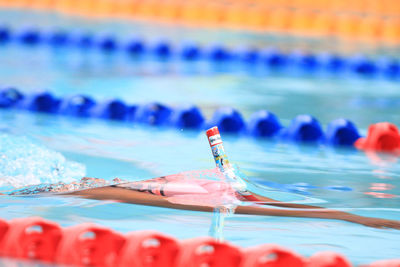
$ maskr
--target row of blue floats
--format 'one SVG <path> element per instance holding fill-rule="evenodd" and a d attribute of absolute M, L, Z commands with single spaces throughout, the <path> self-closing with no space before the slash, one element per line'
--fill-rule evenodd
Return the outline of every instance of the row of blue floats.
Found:
<path fill-rule="evenodd" d="M 77 95 L 61 99 L 54 97 L 50 92 L 43 92 L 25 95 L 15 88 L 5 88 L 0 91 L 0 108 L 16 108 L 38 112 L 67 115 L 79 117 L 91 117 L 122 121 L 132 122 L 164 127 L 174 127 L 180 129 L 186 129 L 203 130 L 209 127 L 218 126 L 220 132 L 241 135 L 246 135 L 261 138 L 269 138 L 297 142 L 325 143 L 331 145 L 351 146 L 360 136 L 356 127 L 351 121 L 344 119 L 338 119 L 331 122 L 324 132 L 319 122 L 313 117 L 309 115 L 297 115 L 286 128 L 282 125 L 277 116 L 267 110 L 261 110 L 253 114 L 246 123 L 239 111 L 232 108 L 221 108 L 217 109 L 210 120 L 205 119 L 200 109 L 195 106 L 187 105 L 173 108 L 159 103 L 150 103 L 139 105 L 129 105 L 118 99 L 109 100 L 98 103 L 89 96 Z"/>
<path fill-rule="evenodd" d="M 30 28 L 13 31 L 10 27 L 4 26 L 0 26 L 0 44 L 5 44 L 14 42 L 29 46 L 46 45 L 56 48 L 65 47 L 73 47 L 87 50 L 94 49 L 108 53 L 112 53 L 118 51 L 123 51 L 130 55 L 138 56 L 143 55 L 151 55 L 166 59 L 178 58 L 189 61 L 202 60 L 208 60 L 214 62 L 224 62 L 228 63 L 239 62 L 247 64 L 252 67 L 255 64 L 265 64 L 267 67 L 281 70 L 293 68 L 308 72 L 325 71 L 332 73 L 348 72 L 359 75 L 370 77 L 378 76 L 393 79 L 400 78 L 400 64 L 397 59 L 389 58 L 376 60 L 360 55 L 349 58 L 334 54 L 323 53 L 319 54 L 307 53 L 297 51 L 290 53 L 285 53 L 275 48 L 259 49 L 249 47 L 233 49 L 229 49 L 221 45 L 214 45 L 207 47 L 202 47 L 195 43 L 189 42 L 176 46 L 166 40 L 160 40 L 157 42 L 148 43 L 142 38 L 135 38 L 124 42 L 120 41 L 112 35 L 107 35 L 97 36 L 90 33 L 77 33 L 73 34 L 67 31 L 59 30 L 44 32 L 34 28 Z"/>

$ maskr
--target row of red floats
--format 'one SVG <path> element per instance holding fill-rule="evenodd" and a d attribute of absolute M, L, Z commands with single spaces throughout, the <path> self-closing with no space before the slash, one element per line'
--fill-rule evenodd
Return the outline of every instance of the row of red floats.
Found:
<path fill-rule="evenodd" d="M 319 252 L 307 259 L 285 248 L 275 245 L 268 244 L 246 249 L 242 249 L 225 242 L 219 242 L 209 237 L 203 237 L 180 241 L 166 235 L 152 231 L 138 231 L 123 235 L 107 228 L 88 223 L 65 228 L 61 228 L 58 224 L 38 217 L 16 219 L 9 221 L 0 220 L 0 257 L 10 258 L 56 264 L 76 266 L 133 267 L 170 267 L 174 266 L 181 267 L 199 267 L 203 266 L 214 267 L 276 267 L 280 266 L 297 267 L 347 267 L 351 265 L 347 259 L 339 254 L 331 252 Z M 400 259 L 376 262 L 365 266 L 374 267 L 382 266 L 389 267 L 400 267 Z"/>

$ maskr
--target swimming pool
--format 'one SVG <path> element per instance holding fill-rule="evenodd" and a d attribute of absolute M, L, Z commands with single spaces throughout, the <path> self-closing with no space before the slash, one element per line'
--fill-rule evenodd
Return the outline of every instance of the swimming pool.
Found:
<path fill-rule="evenodd" d="M 184 63 L 151 61 L 133 63 L 119 54 L 108 56 L 97 53 L 81 54 L 69 51 L 57 56 L 50 49 L 7 46 L 0 55 L 1 61 L 8 63 L 0 65 L 1 84 L 15 86 L 26 92 L 48 88 L 59 97 L 77 93 L 89 94 L 99 100 L 117 97 L 131 103 L 158 101 L 174 105 L 193 103 L 201 107 L 208 118 L 218 106 L 236 107 L 246 118 L 255 111 L 263 108 L 274 111 L 285 125 L 296 115 L 306 113 L 316 116 L 324 126 L 333 119 L 344 117 L 353 120 L 364 134 L 369 124 L 379 121 L 390 121 L 398 125 L 400 121 L 398 84 L 392 81 L 354 78 L 339 79 L 335 77 L 275 74 L 253 75 L 200 69 L 196 74 L 186 73 L 187 67 Z M 29 113 L 21 110 L 0 110 L 0 125 L 2 149 L 4 167 L 1 176 L 17 177 L 22 173 L 24 177 L 30 177 L 26 184 L 46 178 L 44 182 L 77 179 L 84 175 L 110 179 L 118 177 L 130 180 L 140 180 L 190 170 L 214 168 L 206 137 L 203 132 L 150 127 L 137 124 Z M 399 166 L 395 157 L 387 155 L 379 162 L 373 161 L 362 152 L 351 149 L 284 143 L 225 135 L 224 140 L 230 160 L 238 164 L 252 182 L 266 186 L 273 198 L 309 203 L 368 216 L 399 219 Z M 277 243 L 293 249 L 303 255 L 310 255 L 317 251 L 332 250 L 344 253 L 354 264 L 366 263 L 381 259 L 398 257 L 399 231 L 370 228 L 344 222 L 329 220 L 236 215 L 227 219 L 224 231 L 225 239 L 244 247 L 265 243 Z M 34 215 L 55 221 L 64 226 L 85 222 L 95 222 L 122 232 L 143 229 L 154 229 L 182 239 L 207 235 L 211 222 L 212 214 L 75 198 L 26 196 L 20 197 L 5 196 L 0 199 L 0 217 L 7 219 Z M 17 170 L 10 167 L 15 161 L 13 157 L 25 159 Z M 60 170 L 55 174 L 44 167 L 49 162 Z M 29 145 L 30 151 L 23 150 Z"/>

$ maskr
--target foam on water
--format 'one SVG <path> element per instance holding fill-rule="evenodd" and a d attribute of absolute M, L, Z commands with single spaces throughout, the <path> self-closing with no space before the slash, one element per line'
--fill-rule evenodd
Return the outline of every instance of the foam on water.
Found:
<path fill-rule="evenodd" d="M 18 137 L 0 133 L 0 190 L 7 190 L 32 185 L 36 185 L 45 183 L 70 182 L 78 180 L 85 176 L 86 170 L 85 166 L 75 162 L 69 161 L 60 153 L 48 149 L 36 143 L 32 140 L 26 137 Z"/>

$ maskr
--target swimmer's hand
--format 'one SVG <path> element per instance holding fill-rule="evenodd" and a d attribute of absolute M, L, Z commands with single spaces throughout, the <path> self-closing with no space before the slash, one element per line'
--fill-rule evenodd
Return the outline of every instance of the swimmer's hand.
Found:
<path fill-rule="evenodd" d="M 369 227 L 380 228 L 389 228 L 396 229 L 400 230 L 400 221 L 370 217 L 365 217 L 352 214 L 345 214 L 341 216 L 340 216 L 342 220 L 355 223 L 361 224 Z"/>

